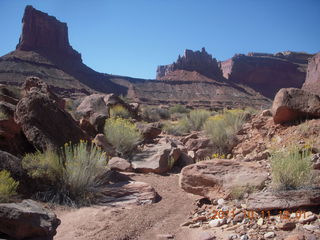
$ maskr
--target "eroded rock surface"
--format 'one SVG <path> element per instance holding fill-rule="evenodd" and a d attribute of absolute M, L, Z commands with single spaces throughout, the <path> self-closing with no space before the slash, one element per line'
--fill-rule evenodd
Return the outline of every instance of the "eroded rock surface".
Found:
<path fill-rule="evenodd" d="M 305 82 L 303 85 L 302 89 L 313 93 L 319 95 L 320 95 L 320 53 L 318 53 L 313 57 L 311 58 L 308 64 L 307 74 Z"/>

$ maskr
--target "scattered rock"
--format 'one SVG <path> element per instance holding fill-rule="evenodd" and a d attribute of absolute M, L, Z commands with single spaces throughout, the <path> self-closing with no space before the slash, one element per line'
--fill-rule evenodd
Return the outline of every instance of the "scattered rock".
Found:
<path fill-rule="evenodd" d="M 152 144 L 146 145 L 142 152 L 135 154 L 131 159 L 133 169 L 139 172 L 147 173 L 151 172 L 158 173 L 164 173 L 171 169 L 180 156 L 181 155 L 181 151 L 175 143 L 169 139 L 164 138 L 157 144 Z"/>
<path fill-rule="evenodd" d="M 279 191 L 275 192 L 261 192 L 250 194 L 247 200 L 247 210 L 260 211 L 265 211 L 279 209 L 297 209 L 301 207 L 320 206 L 320 189 L 302 189 L 300 190 Z"/>
<path fill-rule="evenodd" d="M 121 171 L 125 172 L 132 171 L 131 163 L 124 159 L 119 157 L 114 157 L 110 159 L 108 163 L 108 167 L 112 170 Z"/>
<path fill-rule="evenodd" d="M 171 234 L 157 234 L 157 239 L 172 239 L 175 237 Z"/>
<path fill-rule="evenodd" d="M 274 99 L 272 109 L 274 122 L 278 124 L 278 123 L 283 124 L 283 123 L 292 122 L 296 120 L 310 118 L 320 118 L 320 96 L 304 91 L 300 89 L 290 88 L 285 89 L 281 89 L 277 94 Z"/>
<path fill-rule="evenodd" d="M 295 235 L 291 235 L 285 238 L 285 240 L 304 240 L 305 238 L 303 234 L 293 234 Z"/>
<path fill-rule="evenodd" d="M 150 123 L 146 124 L 138 123 L 136 125 L 137 127 L 140 131 L 143 136 L 145 142 L 148 143 L 152 142 L 154 139 L 160 135 L 162 131 L 160 123 Z"/>
<path fill-rule="evenodd" d="M 211 234 L 212 233 L 206 232 L 202 232 L 198 234 L 197 240 L 214 240 L 217 238 Z"/>
<path fill-rule="evenodd" d="M 273 238 L 277 235 L 273 232 L 268 232 L 264 234 L 264 238 Z"/>
<path fill-rule="evenodd" d="M 267 178 L 267 173 L 262 170 L 256 163 L 241 162 L 233 160 L 226 160 L 216 159 L 214 160 L 203 161 L 184 167 L 181 172 L 179 181 L 180 187 L 187 192 L 206 197 L 211 199 L 228 196 L 233 188 L 239 186 L 244 186 L 249 185 L 257 188 L 261 188 Z"/>
<path fill-rule="evenodd" d="M 34 201 L 32 200 L 25 200 L 20 203 L 0 204 L 0 232 L 4 233 L 11 237 L 15 239 L 37 238 L 46 239 L 53 239 L 53 237 L 56 233 L 56 228 L 60 225 L 60 221 L 54 213 L 44 208 Z"/>
<path fill-rule="evenodd" d="M 216 219 L 209 221 L 209 226 L 212 227 L 219 227 L 224 224 L 226 223 L 226 219 Z"/>
<path fill-rule="evenodd" d="M 288 222 L 282 223 L 282 222 L 278 224 L 277 227 L 277 228 L 285 231 L 289 231 L 293 230 L 296 226 L 297 225 L 293 222 Z"/>
<path fill-rule="evenodd" d="M 181 154 L 176 163 L 176 165 L 180 167 L 184 167 L 195 163 L 192 157 L 191 157 L 187 154 L 183 152 L 181 152 Z"/>

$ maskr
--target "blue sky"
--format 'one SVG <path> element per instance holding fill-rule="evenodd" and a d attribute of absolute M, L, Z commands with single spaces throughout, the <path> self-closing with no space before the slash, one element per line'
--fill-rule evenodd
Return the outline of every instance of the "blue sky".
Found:
<path fill-rule="evenodd" d="M 60 21 L 67 22 L 69 29 L 69 40 L 74 49 L 81 53 L 84 63 L 96 70 L 102 72 L 150 79 L 155 78 L 156 66 L 172 63 L 186 48 L 196 50 L 206 47 L 207 51 L 219 60 L 225 60 L 231 57 L 236 53 L 261 52 L 267 52 L 271 53 L 288 50 L 314 53 L 320 51 L 320 0 L 155 0 L 55 0 L 0 0 L 0 52 L 1 56 L 15 49 L 21 30 L 21 20 L 25 5 L 29 4 L 40 10 L 57 17 Z"/>

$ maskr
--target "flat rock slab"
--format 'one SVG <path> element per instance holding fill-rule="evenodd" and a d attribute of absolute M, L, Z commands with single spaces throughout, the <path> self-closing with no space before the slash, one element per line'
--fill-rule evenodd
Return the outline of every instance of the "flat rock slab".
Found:
<path fill-rule="evenodd" d="M 316 206 L 320 206 L 320 189 L 312 189 L 308 190 L 292 190 L 288 191 L 268 192 L 262 192 L 251 194 L 247 200 L 247 210 L 260 211 L 264 211 L 282 209 L 296 209 L 302 207 Z"/>
<path fill-rule="evenodd" d="M 143 182 L 137 182 L 134 181 L 130 182 L 120 182 L 113 184 L 111 184 L 99 189 L 98 199 L 97 202 L 99 205 L 110 206 L 139 205 L 151 204 L 156 202 L 158 195 L 154 188 L 148 184 Z"/>
<path fill-rule="evenodd" d="M 189 165 L 182 169 L 179 181 L 180 187 L 187 192 L 198 195 L 210 198 L 211 199 L 223 197 L 227 197 L 234 187 L 251 186 L 249 187 L 261 188 L 268 177 L 268 173 L 262 169 L 260 165 L 254 162 L 251 163 L 247 162 L 241 162 L 233 160 L 217 159 L 202 161 L 195 164 Z"/>

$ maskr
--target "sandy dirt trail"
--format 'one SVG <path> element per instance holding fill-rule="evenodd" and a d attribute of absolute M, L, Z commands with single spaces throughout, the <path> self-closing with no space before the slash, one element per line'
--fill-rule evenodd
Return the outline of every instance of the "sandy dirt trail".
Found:
<path fill-rule="evenodd" d="M 114 208 L 108 207 L 91 207 L 72 210 L 55 210 L 62 222 L 58 229 L 58 232 L 54 240 L 70 240 L 74 239 L 81 240 L 144 240 L 157 239 L 158 234 L 172 234 L 176 240 L 198 240 L 203 230 L 199 229 L 181 228 L 179 225 L 186 221 L 191 211 L 195 208 L 194 203 L 198 197 L 184 192 L 178 185 L 178 175 L 174 174 L 166 176 L 162 176 L 153 174 L 137 174 L 132 177 L 134 180 L 146 182 L 153 186 L 161 197 L 161 199 L 158 203 L 142 206 L 118 207 Z"/>

